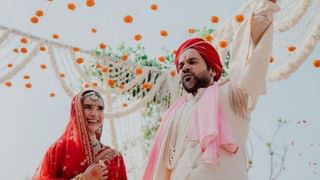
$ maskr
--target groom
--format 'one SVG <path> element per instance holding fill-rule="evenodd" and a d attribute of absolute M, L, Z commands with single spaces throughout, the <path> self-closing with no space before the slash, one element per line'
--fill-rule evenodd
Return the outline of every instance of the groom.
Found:
<path fill-rule="evenodd" d="M 266 85 L 266 74 L 272 49 L 273 13 L 279 10 L 274 0 L 264 0 L 262 7 L 242 24 L 233 42 L 230 66 L 229 81 L 221 86 L 218 82 L 221 76 L 223 67 L 219 56 L 215 48 L 203 39 L 197 38 L 190 39 L 181 44 L 177 51 L 175 59 L 176 70 L 180 73 L 183 87 L 188 94 L 180 98 L 172 104 L 163 116 L 161 124 L 156 136 L 143 177 L 144 180 L 158 180 L 169 179 L 178 180 L 185 179 L 248 180 L 247 170 L 246 144 L 249 128 L 249 115 L 254 108 L 259 96 L 265 93 Z"/>

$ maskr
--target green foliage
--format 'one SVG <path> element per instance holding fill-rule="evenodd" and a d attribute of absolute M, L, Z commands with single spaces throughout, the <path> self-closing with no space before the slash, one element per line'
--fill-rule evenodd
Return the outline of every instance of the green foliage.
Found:
<path fill-rule="evenodd" d="M 128 57 L 128 61 L 132 62 L 139 65 L 149 67 L 153 67 L 157 68 L 161 70 L 165 70 L 169 68 L 171 65 L 173 61 L 174 56 L 173 55 L 169 50 L 163 48 L 164 52 L 165 62 L 161 62 L 155 57 L 151 57 L 147 54 L 144 46 L 140 44 L 139 44 L 135 47 L 128 47 L 123 43 L 122 43 L 115 48 L 110 47 L 106 49 L 100 50 L 102 49 L 98 49 L 94 50 L 94 53 L 98 56 L 102 57 L 107 56 L 120 61 L 124 55 Z"/>

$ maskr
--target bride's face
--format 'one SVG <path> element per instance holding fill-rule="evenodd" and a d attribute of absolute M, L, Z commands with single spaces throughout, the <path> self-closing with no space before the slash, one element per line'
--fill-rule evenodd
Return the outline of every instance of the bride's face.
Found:
<path fill-rule="evenodd" d="M 85 121 L 86 121 L 89 132 L 90 133 L 94 133 L 100 128 L 103 123 L 104 115 L 104 105 L 101 99 L 97 98 L 95 98 L 95 99 L 90 96 L 83 98 L 82 104 L 84 112 Z"/>

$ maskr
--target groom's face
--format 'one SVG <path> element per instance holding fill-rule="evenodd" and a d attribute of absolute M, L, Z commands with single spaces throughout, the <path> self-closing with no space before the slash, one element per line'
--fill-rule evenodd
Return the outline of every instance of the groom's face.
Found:
<path fill-rule="evenodd" d="M 181 73 L 181 80 L 184 88 L 187 92 L 191 93 L 195 93 L 200 88 L 204 88 L 210 85 L 213 81 L 213 77 L 215 76 L 215 72 L 210 68 L 208 68 L 208 66 L 203 58 L 197 50 L 191 48 L 186 50 L 181 54 L 181 55 L 179 59 L 179 70 Z"/>

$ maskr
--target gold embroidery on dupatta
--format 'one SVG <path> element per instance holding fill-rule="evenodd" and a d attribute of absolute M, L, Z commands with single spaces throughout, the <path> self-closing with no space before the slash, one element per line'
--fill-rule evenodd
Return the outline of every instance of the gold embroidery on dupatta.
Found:
<path fill-rule="evenodd" d="M 82 92 L 81 95 L 78 95 L 75 100 L 76 109 L 77 123 L 80 135 L 81 141 L 83 144 L 86 156 L 86 161 L 87 159 L 88 164 L 92 164 L 94 162 L 94 158 L 90 143 L 89 137 L 86 126 L 84 118 L 84 116 L 82 108 L 81 100 Z"/>

